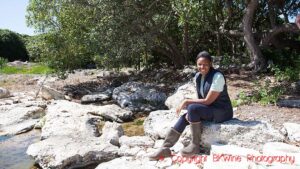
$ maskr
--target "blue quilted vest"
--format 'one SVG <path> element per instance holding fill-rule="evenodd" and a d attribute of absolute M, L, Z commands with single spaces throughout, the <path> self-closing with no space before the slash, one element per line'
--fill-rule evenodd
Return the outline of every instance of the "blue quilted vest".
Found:
<path fill-rule="evenodd" d="M 226 80 L 225 78 L 225 82 L 224 89 L 213 103 L 210 105 L 209 106 L 213 108 L 213 117 L 214 115 L 213 121 L 217 123 L 226 121 L 232 119 L 233 115 L 233 111 L 231 103 L 227 90 Z M 203 76 L 198 72 L 196 75 L 196 84 L 197 94 L 199 99 L 204 99 L 207 95 L 209 91 L 212 84 L 214 74 L 217 72 L 223 73 L 215 69 L 211 68 L 204 80 L 203 86 L 204 98 L 201 96 L 200 91 L 201 76 Z M 223 74 L 224 78 L 226 77 Z"/>

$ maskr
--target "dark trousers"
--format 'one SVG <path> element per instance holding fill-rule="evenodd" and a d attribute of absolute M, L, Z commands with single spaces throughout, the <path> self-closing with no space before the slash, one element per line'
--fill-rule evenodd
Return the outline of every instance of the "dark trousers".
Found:
<path fill-rule="evenodd" d="M 181 133 L 183 132 L 187 125 L 188 125 L 191 123 L 199 122 L 203 120 L 210 121 L 214 120 L 213 119 L 213 111 L 211 107 L 201 104 L 189 104 L 187 108 L 187 113 L 186 113 L 179 118 L 177 122 L 173 128 L 177 131 Z"/>

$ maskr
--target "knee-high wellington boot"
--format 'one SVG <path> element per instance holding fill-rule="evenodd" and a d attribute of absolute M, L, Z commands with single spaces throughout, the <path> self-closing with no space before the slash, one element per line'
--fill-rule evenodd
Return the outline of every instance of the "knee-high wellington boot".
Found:
<path fill-rule="evenodd" d="M 149 157 L 150 160 L 159 160 L 160 158 L 169 157 L 171 156 L 171 152 L 170 148 L 175 145 L 175 144 L 178 140 L 181 134 L 177 131 L 175 129 L 171 128 L 168 132 L 166 137 L 162 146 L 158 151 L 151 155 Z"/>
<path fill-rule="evenodd" d="M 202 126 L 201 122 L 198 122 L 194 123 L 190 123 L 191 135 L 192 139 L 189 145 L 181 150 L 181 154 L 184 156 L 188 156 L 201 153 L 200 152 L 200 142 L 202 131 Z"/>

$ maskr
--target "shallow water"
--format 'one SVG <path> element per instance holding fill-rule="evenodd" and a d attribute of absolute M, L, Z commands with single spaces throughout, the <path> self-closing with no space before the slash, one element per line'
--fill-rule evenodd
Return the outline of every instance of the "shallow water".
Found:
<path fill-rule="evenodd" d="M 29 156 L 26 153 L 28 146 L 33 143 L 39 141 L 40 137 L 40 131 L 38 130 L 32 130 L 30 132 L 10 137 L 5 136 L 1 136 L 0 139 L 0 169 L 30 169 L 34 164 L 34 160 Z"/>

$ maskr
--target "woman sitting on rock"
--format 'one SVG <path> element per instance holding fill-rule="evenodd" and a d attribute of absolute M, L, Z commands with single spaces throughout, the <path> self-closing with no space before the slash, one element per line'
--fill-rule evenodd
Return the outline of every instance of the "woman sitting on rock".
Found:
<path fill-rule="evenodd" d="M 171 157 L 171 152 L 170 148 L 177 142 L 181 134 L 184 130 L 186 126 L 190 124 L 191 134 L 192 139 L 189 145 L 181 150 L 181 154 L 184 156 L 188 156 L 193 155 L 200 153 L 200 140 L 202 132 L 202 122 L 203 120 L 216 122 L 217 123 L 226 121 L 232 119 L 233 115 L 233 111 L 231 103 L 229 96 L 227 92 L 227 88 L 226 81 L 224 76 L 221 72 L 217 70 L 212 67 L 212 58 L 207 51 L 203 51 L 198 54 L 196 60 L 198 72 L 195 77 L 196 82 L 196 86 L 198 99 L 185 99 L 179 106 L 176 110 L 177 116 L 181 111 L 182 109 L 187 108 L 187 113 L 183 114 L 178 120 L 174 127 L 169 130 L 162 146 L 157 152 L 148 157 L 153 160 L 158 160 L 163 157 Z"/>

